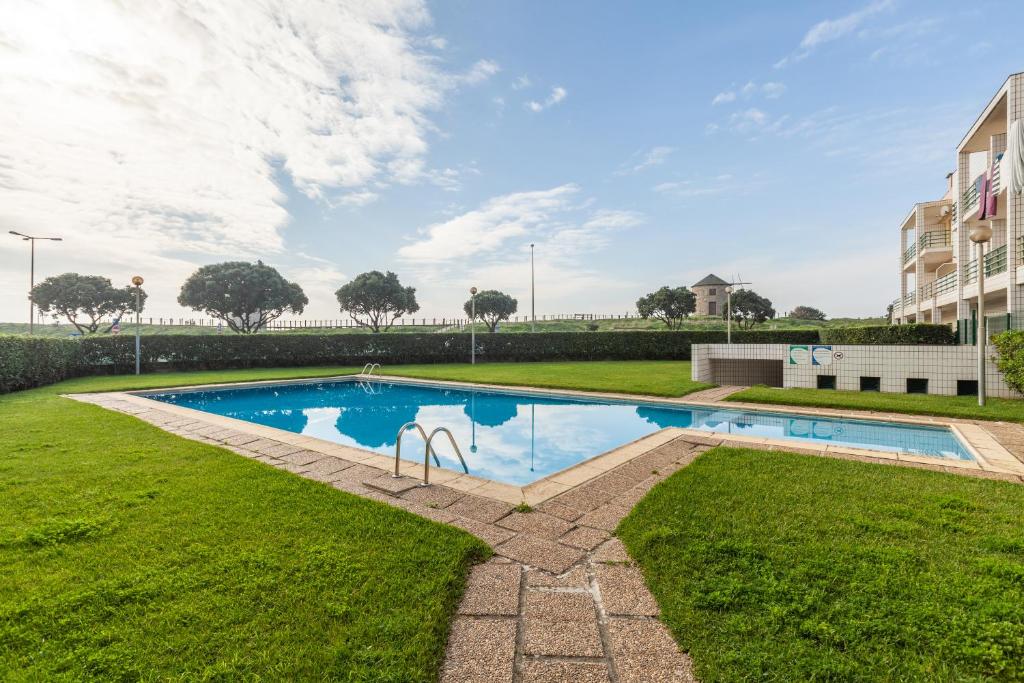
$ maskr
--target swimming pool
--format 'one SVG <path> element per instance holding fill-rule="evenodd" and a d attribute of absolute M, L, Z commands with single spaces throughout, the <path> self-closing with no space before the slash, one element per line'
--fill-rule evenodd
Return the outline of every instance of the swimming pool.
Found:
<path fill-rule="evenodd" d="M 415 383 L 341 380 L 146 394 L 148 398 L 394 456 L 396 433 L 407 422 L 418 421 L 428 432 L 439 425 L 450 428 L 462 451 L 470 475 L 522 486 L 669 426 L 713 432 L 777 438 L 800 442 L 822 443 L 959 460 L 974 460 L 954 434 L 947 428 L 858 420 L 848 420 L 764 411 L 753 411 L 651 402 L 544 395 L 520 390 L 488 390 Z M 465 471 L 445 440 L 434 440 L 442 468 Z M 422 460 L 422 442 L 413 432 L 403 438 L 403 458 L 418 461 Z"/>

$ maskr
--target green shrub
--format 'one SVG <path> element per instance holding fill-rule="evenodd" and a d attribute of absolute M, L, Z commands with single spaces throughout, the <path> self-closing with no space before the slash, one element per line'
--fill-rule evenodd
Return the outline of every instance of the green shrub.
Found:
<path fill-rule="evenodd" d="M 147 370 L 225 369 L 259 367 L 289 367 L 323 365 L 359 365 L 371 361 L 386 365 L 467 362 L 470 349 L 470 334 L 427 334 L 349 335 L 157 335 L 142 337 L 141 364 Z M 692 343 L 725 343 L 724 331 L 660 332 L 640 331 L 636 332 L 548 333 L 512 333 L 477 335 L 477 361 L 512 362 L 612 360 L 690 360 Z M 134 370 L 134 339 L 133 335 L 61 339 L 0 336 L 0 394 L 41 385 L 84 374 L 127 373 Z M 737 343 L 817 343 L 817 330 L 735 331 L 732 339 Z"/>
<path fill-rule="evenodd" d="M 426 334 L 392 335 L 250 335 L 240 336 L 188 335 L 145 336 L 142 342 L 142 365 L 148 369 L 213 369 L 326 365 L 359 365 L 371 361 L 387 364 L 466 362 L 470 349 L 470 334 Z M 723 343 L 726 332 L 718 331 L 679 332 L 509 333 L 476 336 L 478 361 L 511 362 L 595 360 L 689 360 L 692 343 Z M 83 363 L 97 371 L 126 372 L 134 367 L 134 340 L 131 336 L 81 339 Z M 737 343 L 815 343 L 819 339 L 817 330 L 783 331 L 735 331 L 732 339 Z"/>
<path fill-rule="evenodd" d="M 53 383 L 82 373 L 79 343 L 73 339 L 61 339 L 14 336 L 0 336 L 0 393 L 4 393 Z"/>
<path fill-rule="evenodd" d="M 996 363 L 997 367 L 1003 374 L 1008 385 L 1018 393 L 1024 394 L 1024 331 L 1016 330 L 1009 330 L 1001 333 L 993 337 L 992 340 L 998 352 Z"/>
<path fill-rule="evenodd" d="M 951 345 L 956 344 L 956 337 L 950 325 L 932 324 L 908 324 L 904 325 L 837 328 L 821 329 L 821 343 L 830 344 L 867 345 Z"/>

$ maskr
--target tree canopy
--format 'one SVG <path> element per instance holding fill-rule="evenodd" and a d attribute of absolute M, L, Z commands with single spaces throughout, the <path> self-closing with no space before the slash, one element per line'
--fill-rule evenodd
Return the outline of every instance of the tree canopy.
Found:
<path fill-rule="evenodd" d="M 792 319 L 822 321 L 826 319 L 826 314 L 822 311 L 813 307 L 800 305 L 794 308 L 790 313 L 789 317 Z"/>
<path fill-rule="evenodd" d="M 120 288 L 114 287 L 110 279 L 102 276 L 84 275 L 70 272 L 49 278 L 34 286 L 31 292 L 31 299 L 43 314 L 51 314 L 54 318 L 65 317 L 82 335 L 95 333 L 106 318 L 117 319 L 130 312 L 135 313 L 135 288 L 131 286 Z M 146 293 L 140 290 L 140 309 L 145 305 Z M 83 316 L 88 322 L 80 321 Z"/>
<path fill-rule="evenodd" d="M 205 312 L 212 317 L 222 320 L 236 333 L 255 333 L 285 313 L 301 314 L 308 300 L 301 287 L 284 279 L 276 269 L 259 261 L 252 263 L 239 261 L 207 265 L 200 268 L 186 280 L 177 299 L 180 305 Z"/>
<path fill-rule="evenodd" d="M 375 270 L 360 274 L 354 279 L 337 290 L 336 295 L 342 312 L 347 312 L 358 325 L 370 328 L 375 333 L 388 330 L 399 317 L 420 310 L 415 295 L 416 290 L 412 287 L 403 287 L 395 273 L 389 271 L 385 274 Z"/>
<path fill-rule="evenodd" d="M 487 325 L 490 332 L 494 333 L 499 322 L 507 319 L 517 311 L 518 303 L 516 299 L 505 293 L 495 290 L 484 290 L 477 293 L 475 297 L 475 311 L 476 317 L 482 320 Z M 464 310 L 468 317 L 473 315 L 473 298 L 465 301 Z"/>
<path fill-rule="evenodd" d="M 738 290 L 731 295 L 731 306 L 732 318 L 742 330 L 774 318 L 776 314 L 771 301 L 758 295 L 751 290 Z M 723 313 L 723 318 L 728 317 L 728 311 Z"/>
<path fill-rule="evenodd" d="M 671 288 L 666 286 L 639 299 L 636 304 L 639 315 L 645 319 L 652 317 L 663 321 L 669 329 L 678 329 L 685 318 L 696 310 L 696 300 L 694 294 L 686 287 Z"/>

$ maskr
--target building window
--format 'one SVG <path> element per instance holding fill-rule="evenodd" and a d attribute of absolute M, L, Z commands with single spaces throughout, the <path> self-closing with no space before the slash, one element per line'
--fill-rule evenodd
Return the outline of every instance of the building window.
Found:
<path fill-rule="evenodd" d="M 928 379 L 924 378 L 908 378 L 906 381 L 906 393 L 911 394 L 928 394 Z"/>
<path fill-rule="evenodd" d="M 957 380 L 957 396 L 973 396 L 978 394 L 978 382 L 975 380 Z"/>
<path fill-rule="evenodd" d="M 709 296 L 713 296 L 717 295 L 717 289 L 715 288 L 710 288 L 709 291 Z"/>
<path fill-rule="evenodd" d="M 868 377 L 862 376 L 860 379 L 860 391 L 865 392 L 880 392 L 880 377 Z"/>
<path fill-rule="evenodd" d="M 836 390 L 836 375 L 817 375 L 817 388 L 827 390 Z"/>
<path fill-rule="evenodd" d="M 717 302 L 711 301 L 708 304 L 708 315 L 711 316 L 717 315 Z"/>

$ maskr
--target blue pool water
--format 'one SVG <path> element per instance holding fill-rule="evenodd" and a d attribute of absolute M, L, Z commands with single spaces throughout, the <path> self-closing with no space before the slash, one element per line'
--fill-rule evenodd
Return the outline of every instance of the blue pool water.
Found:
<path fill-rule="evenodd" d="M 826 443 L 887 451 L 898 451 L 967 461 L 973 459 L 949 429 L 871 421 L 843 420 L 773 412 L 751 411 L 540 395 L 517 391 L 476 390 L 419 384 L 341 381 L 307 383 L 148 395 L 154 399 L 393 456 L 397 432 L 404 423 L 417 420 L 428 432 L 441 425 L 451 429 L 463 453 L 470 474 L 521 486 L 666 427 L 681 427 L 713 432 L 780 438 L 800 442 Z M 423 442 L 414 431 L 403 436 L 403 459 L 422 461 Z M 464 471 L 444 437 L 435 440 L 442 467 Z"/>

